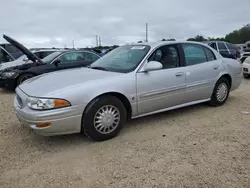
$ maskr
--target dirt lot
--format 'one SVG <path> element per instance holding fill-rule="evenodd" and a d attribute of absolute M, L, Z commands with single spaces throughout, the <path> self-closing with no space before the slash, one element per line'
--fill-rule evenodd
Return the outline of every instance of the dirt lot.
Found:
<path fill-rule="evenodd" d="M 72 187 L 90 187 L 97 188 L 112 187 L 116 188 L 123 187 L 138 187 L 142 188 L 151 187 L 193 187 L 250 187 L 250 114 L 242 114 L 241 111 L 250 111 L 250 80 L 244 80 L 240 88 L 232 93 L 228 101 L 224 106 L 217 108 L 209 107 L 203 104 L 156 115 L 131 121 L 123 130 L 119 136 L 112 140 L 100 143 L 91 142 L 81 134 L 55 137 L 44 137 L 38 136 L 20 125 L 13 113 L 12 103 L 14 94 L 0 89 L 0 188 L 11 187 L 35 188 L 51 187 L 55 188 Z"/>

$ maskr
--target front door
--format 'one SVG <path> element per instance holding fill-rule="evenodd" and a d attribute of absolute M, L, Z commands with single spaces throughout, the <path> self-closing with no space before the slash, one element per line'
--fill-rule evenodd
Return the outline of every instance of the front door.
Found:
<path fill-rule="evenodd" d="M 165 45 L 155 50 L 155 52 L 151 55 L 147 61 L 157 61 L 163 64 L 163 69 L 147 72 L 138 72 L 136 76 L 137 78 L 137 91 L 138 111 L 138 115 L 166 109 L 166 108 L 174 106 L 179 105 L 185 102 L 185 75 L 183 69 L 186 67 L 181 67 L 182 63 L 179 53 L 179 49 L 177 45 Z"/>
<path fill-rule="evenodd" d="M 216 57 L 212 51 L 208 48 L 202 45 L 186 43 L 187 44 L 182 44 L 183 49 L 186 63 L 185 75 L 186 77 L 186 96 L 187 102 L 189 102 L 201 100 L 205 100 L 210 98 L 212 94 L 215 84 L 220 74 L 220 60 L 217 60 Z"/>

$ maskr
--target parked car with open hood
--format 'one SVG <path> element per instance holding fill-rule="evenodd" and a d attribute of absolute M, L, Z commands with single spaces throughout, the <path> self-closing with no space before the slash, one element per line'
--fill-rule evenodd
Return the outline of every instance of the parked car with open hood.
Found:
<path fill-rule="evenodd" d="M 0 86 L 9 88 L 14 89 L 20 84 L 24 81 L 32 77 L 40 75 L 46 73 L 60 70 L 65 69 L 73 68 L 82 67 L 88 66 L 95 61 L 101 56 L 93 52 L 86 51 L 72 50 L 57 50 L 49 55 L 42 59 L 41 59 L 36 55 L 19 43 L 13 39 L 5 35 L 4 34 L 4 38 L 10 43 L 14 45 L 24 53 L 31 62 L 12 67 L 6 68 L 0 72 Z"/>
<path fill-rule="evenodd" d="M 8 52 L 2 47 L 0 45 L 0 67 L 2 63 L 13 61 L 16 59 Z"/>
<path fill-rule="evenodd" d="M 13 61 L 0 64 L 0 71 L 3 71 L 8 68 L 8 69 L 13 68 L 17 66 L 18 66 L 25 64 L 34 62 L 28 59 L 26 55 L 23 55 L 21 56 L 17 59 Z M 42 59 L 46 57 L 50 54 L 54 52 L 56 52 L 59 50 L 39 50 L 35 51 L 30 51 L 33 53 L 39 58 Z"/>
<path fill-rule="evenodd" d="M 14 100 L 14 104 L 15 112 L 18 118 L 23 124 L 32 129 L 38 134 L 46 136 L 83 132 L 95 141 L 102 141 L 112 138 L 118 134 L 127 119 L 140 117 L 152 114 L 200 103 L 207 102 L 214 106 L 218 106 L 222 105 L 226 102 L 230 92 L 238 88 L 242 80 L 242 68 L 240 62 L 234 59 L 224 58 L 216 51 L 205 44 L 193 42 L 186 42 L 166 41 L 168 42 L 146 43 L 125 45 L 117 48 L 108 53 L 96 61 L 87 68 L 82 68 L 71 70 L 65 70 L 38 76 L 27 80 L 16 88 L 16 96 Z"/>

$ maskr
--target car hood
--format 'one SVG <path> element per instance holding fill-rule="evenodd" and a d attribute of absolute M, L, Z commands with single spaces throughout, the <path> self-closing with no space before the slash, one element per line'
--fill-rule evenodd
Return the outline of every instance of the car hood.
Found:
<path fill-rule="evenodd" d="M 20 59 L 17 60 L 5 63 L 2 63 L 0 66 L 0 71 L 11 68 L 15 68 L 14 67 L 22 65 L 27 63 L 29 63 Z"/>
<path fill-rule="evenodd" d="M 30 59 L 31 61 L 36 62 L 42 63 L 44 62 L 33 53 L 24 46 L 12 38 L 6 35 L 3 35 L 3 38 L 18 49 Z"/>
<path fill-rule="evenodd" d="M 59 71 L 54 72 L 40 75 L 27 80 L 20 85 L 19 86 L 20 89 L 28 95 L 30 96 L 39 97 L 53 97 L 53 93 L 61 92 L 65 90 L 72 89 L 74 89 L 74 87 L 80 87 L 84 85 L 93 84 L 93 82 L 99 81 L 111 77 L 117 76 L 123 74 L 121 73 L 111 72 L 91 69 L 89 68 L 76 68 L 74 69 L 70 69 Z"/>

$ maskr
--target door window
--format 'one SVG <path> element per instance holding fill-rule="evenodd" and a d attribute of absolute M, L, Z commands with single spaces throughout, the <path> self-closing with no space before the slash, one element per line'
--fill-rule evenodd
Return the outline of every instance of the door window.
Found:
<path fill-rule="evenodd" d="M 89 62 L 93 62 L 97 60 L 98 59 L 100 59 L 98 58 L 100 57 L 95 54 L 87 52 L 85 52 L 85 60 Z"/>
<path fill-rule="evenodd" d="M 7 51 L 4 51 L 4 50 L 0 48 L 0 63 L 3 62 L 8 62 L 13 60 L 11 56 L 10 55 L 5 52 Z"/>
<path fill-rule="evenodd" d="M 160 62 L 163 66 L 163 70 L 164 69 L 174 68 L 179 66 L 179 55 L 177 47 L 173 45 L 169 45 L 158 48 L 153 54 L 152 54 L 148 60 L 149 61 L 156 61 Z"/>
<path fill-rule="evenodd" d="M 84 61 L 85 57 L 84 59 L 84 53 L 76 52 L 70 52 L 68 53 L 67 53 L 61 56 L 60 59 L 60 64 L 71 63 L 79 62 L 80 61 Z"/>
<path fill-rule="evenodd" d="M 186 61 L 186 64 L 187 66 L 194 65 L 202 63 L 207 62 L 207 57 L 205 52 L 203 46 L 195 44 L 182 44 Z"/>

